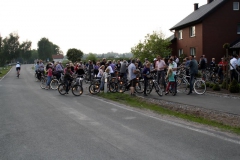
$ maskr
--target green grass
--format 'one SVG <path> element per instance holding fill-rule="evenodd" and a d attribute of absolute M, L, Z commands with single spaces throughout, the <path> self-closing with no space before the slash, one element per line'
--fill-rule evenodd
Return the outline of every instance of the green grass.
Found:
<path fill-rule="evenodd" d="M 234 127 L 223 124 L 219 122 L 214 121 L 202 118 L 195 115 L 190 114 L 186 114 L 168 109 L 163 107 L 156 104 L 151 103 L 147 102 L 142 99 L 138 97 L 133 97 L 128 94 L 116 93 L 99 93 L 101 94 L 97 94 L 101 97 L 115 101 L 133 107 L 141 109 L 147 109 L 155 112 L 159 114 L 168 115 L 174 116 L 182 119 L 194 122 L 219 128 L 220 129 L 232 132 L 237 134 L 240 135 L 240 127 Z"/>
<path fill-rule="evenodd" d="M 4 77 L 8 72 L 11 68 L 12 67 L 0 67 L 0 77 Z"/>

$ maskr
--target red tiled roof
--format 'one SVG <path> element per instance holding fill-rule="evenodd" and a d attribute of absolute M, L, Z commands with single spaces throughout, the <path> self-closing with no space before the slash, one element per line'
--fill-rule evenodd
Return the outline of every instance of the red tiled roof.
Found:
<path fill-rule="evenodd" d="M 55 59 L 63 59 L 65 57 L 63 55 L 59 54 L 57 55 L 52 55 L 52 58 Z"/>

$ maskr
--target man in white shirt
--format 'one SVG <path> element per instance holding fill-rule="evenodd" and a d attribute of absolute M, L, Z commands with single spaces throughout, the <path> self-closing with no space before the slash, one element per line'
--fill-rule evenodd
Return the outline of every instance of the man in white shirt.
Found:
<path fill-rule="evenodd" d="M 160 80 L 162 77 L 162 84 L 164 87 L 164 92 L 166 88 L 165 77 L 165 73 L 164 69 L 167 68 L 167 65 L 166 65 L 164 60 L 162 60 L 160 54 L 157 58 L 156 65 L 155 64 L 155 68 L 157 71 L 157 76 L 158 74 L 157 79 L 158 84 L 160 84 Z"/>
<path fill-rule="evenodd" d="M 237 67 L 237 62 L 238 62 L 236 58 L 237 58 L 237 55 L 235 54 L 233 54 L 233 57 L 230 61 L 230 67 L 231 81 L 234 79 L 238 80 L 238 76 L 236 71 Z"/>

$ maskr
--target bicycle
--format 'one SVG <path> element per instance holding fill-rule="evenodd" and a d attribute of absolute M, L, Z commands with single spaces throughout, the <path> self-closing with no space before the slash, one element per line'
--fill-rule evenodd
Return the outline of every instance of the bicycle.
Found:
<path fill-rule="evenodd" d="M 148 81 L 147 90 L 146 88 L 146 93 L 149 94 L 151 93 L 153 88 L 154 88 L 158 95 L 161 96 L 163 95 L 163 92 L 161 88 L 157 82 L 156 77 L 157 77 L 156 74 L 153 74 L 152 79 L 151 77 Z"/>
<path fill-rule="evenodd" d="M 204 80 L 201 79 L 203 78 L 198 78 L 194 77 L 193 88 L 194 92 L 197 94 L 201 95 L 205 93 L 206 91 L 206 85 Z M 185 75 L 181 75 L 183 76 L 181 79 L 181 83 L 178 88 L 181 89 L 183 89 L 185 93 L 189 92 L 190 86 L 190 84 L 187 78 L 190 78 L 190 76 Z M 178 78 L 178 75 L 177 76 Z"/>
<path fill-rule="evenodd" d="M 59 84 L 60 84 L 64 82 L 63 78 L 64 76 L 61 72 L 61 78 L 60 76 L 59 81 L 56 76 L 53 76 L 53 78 L 50 83 L 50 88 L 54 90 L 57 90 Z"/>
<path fill-rule="evenodd" d="M 69 86 L 73 94 L 73 95 L 78 96 L 82 95 L 83 91 L 83 88 L 82 87 L 79 83 L 79 81 L 72 81 L 70 84 L 69 80 L 67 83 L 69 83 Z M 63 83 L 59 84 L 58 88 L 58 92 L 62 95 L 63 95 L 67 94 L 66 89 L 67 88 L 66 83 Z"/>

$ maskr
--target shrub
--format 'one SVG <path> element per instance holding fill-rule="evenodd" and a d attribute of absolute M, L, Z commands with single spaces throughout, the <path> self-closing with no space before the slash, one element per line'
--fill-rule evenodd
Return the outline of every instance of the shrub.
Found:
<path fill-rule="evenodd" d="M 212 88 L 213 88 L 214 84 L 212 83 L 210 83 L 209 87 Z"/>
<path fill-rule="evenodd" d="M 216 91 L 220 91 L 221 89 L 219 85 L 220 84 L 214 84 L 213 86 L 213 90 Z"/>
<path fill-rule="evenodd" d="M 227 89 L 227 88 L 226 84 L 227 86 L 225 79 L 222 83 L 221 88 L 223 89 Z"/>
<path fill-rule="evenodd" d="M 207 88 L 208 86 L 209 88 L 210 83 L 208 82 L 205 83 Z"/>
<path fill-rule="evenodd" d="M 237 81 L 235 80 L 234 80 L 230 83 L 229 87 L 229 91 L 232 93 L 239 93 L 240 89 L 240 88 Z"/>

